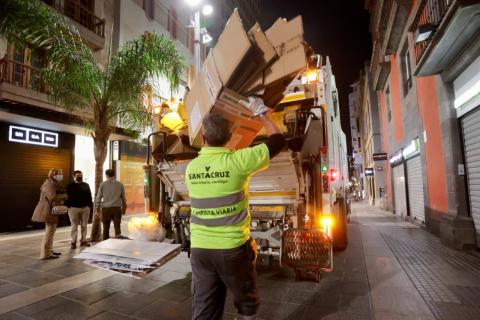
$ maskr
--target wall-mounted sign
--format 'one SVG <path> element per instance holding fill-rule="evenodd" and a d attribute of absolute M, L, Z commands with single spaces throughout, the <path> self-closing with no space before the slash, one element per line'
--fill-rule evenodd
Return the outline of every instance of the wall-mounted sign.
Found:
<path fill-rule="evenodd" d="M 399 152 L 390 158 L 389 163 L 390 161 L 391 166 L 393 166 L 397 164 L 402 162 L 403 160 L 403 156 L 401 151 Z"/>
<path fill-rule="evenodd" d="M 373 156 L 373 160 L 376 161 L 384 161 L 388 160 L 387 153 L 374 153 Z"/>
<path fill-rule="evenodd" d="M 403 149 L 402 154 L 404 159 L 410 158 L 411 157 L 419 153 L 420 151 L 420 145 L 418 137 L 417 139 L 412 140 L 410 144 L 405 148 Z"/>
<path fill-rule="evenodd" d="M 118 161 L 119 159 L 119 141 L 114 141 L 112 144 L 112 155 L 113 161 Z"/>
<path fill-rule="evenodd" d="M 373 176 L 374 174 L 374 169 L 372 168 L 365 168 L 365 172 L 364 170 L 365 176 Z"/>
<path fill-rule="evenodd" d="M 38 145 L 45 146 L 54 147 L 58 147 L 58 134 L 53 132 L 45 131 L 37 129 L 33 129 L 24 127 L 15 126 L 11 125 L 9 129 L 9 141 L 21 143 Z"/>

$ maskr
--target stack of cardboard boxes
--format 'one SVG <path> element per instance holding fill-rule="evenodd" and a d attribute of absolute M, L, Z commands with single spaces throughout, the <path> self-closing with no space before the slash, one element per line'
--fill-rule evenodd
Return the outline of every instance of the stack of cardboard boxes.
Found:
<path fill-rule="evenodd" d="M 306 48 L 303 38 L 303 29 L 302 20 L 300 16 L 288 21 L 282 18 L 278 19 L 267 32 L 262 31 L 258 23 L 253 26 L 248 32 L 244 29 L 239 13 L 235 10 L 226 25 L 214 48 L 210 51 L 194 84 L 185 101 L 188 114 L 188 127 L 191 146 L 198 148 L 202 147 L 201 130 L 201 124 L 204 117 L 210 113 L 219 113 L 232 122 L 232 138 L 226 147 L 233 149 L 243 148 L 250 145 L 263 126 L 258 119 L 253 118 L 251 112 L 242 106 L 238 102 L 251 95 L 261 96 L 267 106 L 274 107 L 283 97 L 283 93 L 292 80 L 307 68 L 307 59 Z"/>

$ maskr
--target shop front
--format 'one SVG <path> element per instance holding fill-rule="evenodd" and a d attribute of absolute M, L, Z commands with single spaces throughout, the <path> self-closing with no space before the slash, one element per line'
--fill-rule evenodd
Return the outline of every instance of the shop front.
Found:
<path fill-rule="evenodd" d="M 58 168 L 63 170 L 64 179 L 63 183 L 66 184 L 70 182 L 74 159 L 75 138 L 74 134 L 30 126 L 26 126 L 18 123 L 0 122 L 0 161 L 1 165 L 0 176 L 0 203 L 2 219 L 0 226 L 0 232 L 12 231 L 29 229 L 37 226 L 30 221 L 34 209 L 39 199 L 41 186 L 47 177 L 49 170 L 53 168 Z M 68 217 L 61 217 L 60 225 L 68 224 Z"/>
<path fill-rule="evenodd" d="M 406 184 L 405 173 L 405 169 L 403 161 L 403 157 L 401 151 L 392 157 L 391 157 L 389 161 L 392 168 L 393 176 L 392 174 L 393 184 L 392 182 L 393 188 L 394 212 L 402 218 L 406 218 L 408 213 L 407 206 Z"/>
<path fill-rule="evenodd" d="M 465 166 L 465 170 L 459 167 L 459 175 L 466 175 L 467 181 L 469 208 L 470 214 L 475 226 L 476 234 L 477 247 L 480 247 L 480 56 L 475 61 L 462 72 L 453 82 L 455 97 L 454 103 L 460 123 L 462 135 Z"/>
<path fill-rule="evenodd" d="M 410 217 L 423 225 L 425 222 L 425 205 L 424 196 L 423 179 L 424 175 L 422 165 L 422 160 L 420 152 L 420 143 L 418 138 L 410 142 L 410 144 L 403 150 L 402 154 L 406 164 L 407 179 L 408 197 L 409 213 Z"/>
<path fill-rule="evenodd" d="M 144 186 L 144 172 L 143 167 L 146 163 L 147 147 L 144 145 L 130 141 L 112 141 L 112 158 L 117 174 L 117 179 L 124 184 L 127 202 L 127 214 L 132 214 L 145 213 Z"/>

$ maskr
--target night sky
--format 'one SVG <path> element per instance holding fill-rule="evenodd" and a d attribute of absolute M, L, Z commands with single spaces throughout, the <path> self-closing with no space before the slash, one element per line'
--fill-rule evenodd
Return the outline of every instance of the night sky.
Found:
<path fill-rule="evenodd" d="M 365 62 L 371 58 L 371 36 L 369 32 L 369 13 L 364 7 L 365 0 L 255 0 L 260 3 L 261 9 L 260 23 L 263 30 L 267 30 L 279 17 L 291 19 L 298 15 L 302 15 L 303 19 L 305 40 L 314 48 L 315 52 L 322 55 L 324 59 L 329 56 L 335 77 L 340 99 L 340 104 L 343 130 L 347 136 L 348 153 L 351 154 L 351 137 L 349 118 L 348 96 L 351 91 L 350 85 L 358 79 L 360 71 L 364 66 Z M 222 20 L 220 10 L 214 10 L 213 15 L 203 21 L 203 25 L 209 30 L 216 39 L 223 29 L 225 21 Z M 221 7 L 225 0 L 207 0 L 216 8 Z"/>
<path fill-rule="evenodd" d="M 305 36 L 305 40 L 313 47 L 315 51 L 323 56 L 329 56 L 335 76 L 340 98 L 340 105 L 342 117 L 342 127 L 347 136 L 349 151 L 351 142 L 348 109 L 348 95 L 351 91 L 350 84 L 357 80 L 366 60 L 371 58 L 371 36 L 369 32 L 369 16 L 368 11 L 364 9 L 365 0 L 293 0 L 260 0 L 263 6 L 261 22 L 263 30 L 267 28 L 279 17 L 290 19 L 300 14 L 303 18 Z"/>

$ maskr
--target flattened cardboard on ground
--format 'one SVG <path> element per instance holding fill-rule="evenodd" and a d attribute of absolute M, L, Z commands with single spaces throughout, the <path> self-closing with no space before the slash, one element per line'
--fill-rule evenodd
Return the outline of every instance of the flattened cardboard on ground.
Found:
<path fill-rule="evenodd" d="M 212 50 L 217 68 L 221 81 L 224 86 L 229 87 L 232 76 L 240 65 L 252 46 L 249 38 L 242 24 L 238 10 L 234 10 L 234 11 L 227 23 L 215 46 Z"/>
<path fill-rule="evenodd" d="M 300 15 L 286 22 L 286 19 L 282 18 L 277 19 L 273 25 L 265 32 L 267 38 L 272 44 L 277 52 L 278 55 L 281 56 L 285 54 L 291 50 L 302 44 L 304 31 L 303 26 L 302 18 Z"/>
<path fill-rule="evenodd" d="M 171 244 L 163 242 L 159 242 L 124 239 L 108 239 L 84 250 L 73 258 L 82 259 L 86 263 L 95 267 L 137 277 L 142 277 L 164 264 L 180 253 L 181 249 L 179 244 Z"/>

